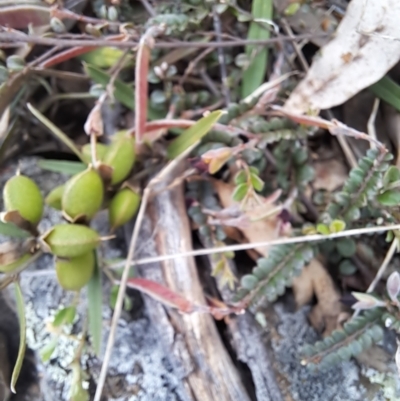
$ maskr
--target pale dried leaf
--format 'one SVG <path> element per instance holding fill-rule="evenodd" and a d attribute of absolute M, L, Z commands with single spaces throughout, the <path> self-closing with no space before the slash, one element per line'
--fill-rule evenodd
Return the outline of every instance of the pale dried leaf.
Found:
<path fill-rule="evenodd" d="M 276 239 L 279 237 L 280 227 L 280 218 L 275 214 L 271 216 L 272 217 L 256 221 L 252 221 L 248 226 L 242 227 L 240 230 L 249 242 L 256 242 L 271 241 Z M 232 194 L 235 188 L 235 186 L 219 180 L 214 180 L 213 184 L 221 203 L 224 208 L 230 208 L 239 204 L 232 199 Z M 270 210 L 272 211 L 276 206 L 271 203 L 266 203 L 263 209 L 263 216 Z M 254 249 L 262 255 L 266 256 L 268 251 L 268 247 L 259 247 Z"/>
<path fill-rule="evenodd" d="M 311 109 L 316 110 L 326 109 L 341 104 L 363 89 L 376 82 L 385 75 L 388 70 L 395 65 L 400 58 L 400 34 L 398 18 L 400 14 L 400 2 L 395 0 L 368 1 L 364 0 L 352 0 L 349 5 L 345 16 L 339 26 L 334 39 L 321 49 L 321 53 L 314 61 L 305 78 L 292 93 L 285 105 L 286 110 L 295 113 L 304 113 Z"/>
<path fill-rule="evenodd" d="M 332 279 L 320 261 L 315 257 L 303 270 L 300 276 L 293 281 L 293 288 L 296 304 L 300 307 L 308 303 L 313 299 L 314 295 L 317 299 L 317 303 L 312 310 L 309 316 L 311 324 L 319 331 L 323 331 L 324 336 L 329 335 L 333 330 L 337 328 L 339 317 L 342 311 L 339 292 L 336 288 Z"/>
<path fill-rule="evenodd" d="M 400 274 L 396 271 L 394 271 L 389 277 L 387 281 L 387 290 L 388 294 L 392 301 L 398 302 L 397 301 L 397 299 L 400 292 Z"/>
<path fill-rule="evenodd" d="M 318 162 L 314 163 L 315 174 L 315 178 L 313 182 L 313 186 L 315 190 L 322 189 L 326 190 L 331 192 L 335 190 L 339 187 L 343 185 L 347 178 L 347 170 L 344 164 L 337 160 L 332 159 L 330 160 L 325 160 Z"/>

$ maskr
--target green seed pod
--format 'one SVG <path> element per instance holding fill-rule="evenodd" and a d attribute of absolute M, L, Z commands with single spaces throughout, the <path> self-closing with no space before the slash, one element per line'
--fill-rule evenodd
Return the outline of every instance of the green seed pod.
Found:
<path fill-rule="evenodd" d="M 89 164 L 90 163 L 92 162 L 91 151 L 91 144 L 85 144 L 81 149 L 82 154 L 85 162 Z M 96 152 L 97 160 L 102 161 L 107 151 L 107 146 L 101 143 L 96 143 Z"/>
<path fill-rule="evenodd" d="M 95 262 L 94 251 L 89 252 L 77 257 L 66 259 L 62 259 L 56 258 L 55 267 L 58 281 L 62 288 L 71 291 L 78 291 L 86 285 L 90 280 L 94 272 Z"/>
<path fill-rule="evenodd" d="M 134 164 L 135 160 L 135 143 L 134 138 L 127 136 L 122 133 L 118 133 L 114 141 L 110 144 L 106 153 L 103 160 L 104 164 L 113 168 L 111 184 L 116 184 L 121 183 L 125 179 L 126 179 Z"/>
<path fill-rule="evenodd" d="M 109 208 L 109 219 L 112 231 L 126 223 L 135 215 L 139 207 L 140 201 L 140 195 L 133 191 L 129 188 L 123 188 L 114 196 L 110 203 Z"/>
<path fill-rule="evenodd" d="M 62 209 L 65 215 L 69 220 L 74 221 L 79 218 L 91 219 L 98 211 L 102 205 L 104 188 L 102 180 L 97 171 L 89 167 L 88 169 L 74 176 L 66 183 L 61 202 L 62 204 Z"/>
<path fill-rule="evenodd" d="M 43 211 L 43 198 L 38 187 L 34 181 L 27 177 L 22 175 L 16 175 L 7 181 L 3 189 L 3 198 L 6 211 L 16 211 L 20 214 L 22 218 L 34 225 L 37 225 L 41 219 Z"/>
<path fill-rule="evenodd" d="M 77 224 L 59 224 L 54 226 L 51 230 L 44 234 L 41 239 L 48 248 L 50 252 L 59 257 L 70 258 L 80 256 L 96 248 L 101 240 L 97 232 L 86 226 Z"/>
<path fill-rule="evenodd" d="M 60 210 L 62 209 L 61 201 L 63 193 L 65 188 L 65 184 L 64 184 L 54 188 L 47 196 L 45 199 L 45 203 L 51 207 L 55 209 Z"/>

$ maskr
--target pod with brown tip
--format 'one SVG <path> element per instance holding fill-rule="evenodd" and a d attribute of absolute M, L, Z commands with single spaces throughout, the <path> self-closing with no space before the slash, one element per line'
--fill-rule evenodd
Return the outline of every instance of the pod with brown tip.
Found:
<path fill-rule="evenodd" d="M 101 240 L 101 239 L 98 233 L 92 229 L 86 226 L 78 224 L 58 224 L 42 236 L 41 239 L 45 247 L 45 251 L 48 251 L 59 257 L 66 258 L 71 258 L 80 256 L 93 250 L 97 247 Z"/>
<path fill-rule="evenodd" d="M 97 171 L 90 167 L 88 169 L 74 176 L 65 184 L 65 188 L 62 195 L 61 203 L 63 212 L 69 221 L 75 221 L 79 218 L 83 218 L 86 220 L 90 220 L 99 210 L 103 201 L 104 184 L 101 178 Z"/>
<path fill-rule="evenodd" d="M 91 144 L 85 144 L 81 149 L 82 157 L 83 155 L 83 160 L 88 164 L 92 163 L 92 159 Z M 96 156 L 98 161 L 102 161 L 108 149 L 106 145 L 101 143 L 96 143 Z"/>
<path fill-rule="evenodd" d="M 65 184 L 64 184 L 54 188 L 47 196 L 45 199 L 45 203 L 51 207 L 58 210 L 61 210 L 62 208 L 61 202 L 63 193 L 65 188 Z"/>
<path fill-rule="evenodd" d="M 94 272 L 95 262 L 94 251 L 89 252 L 77 257 L 65 259 L 57 258 L 55 264 L 57 279 L 61 287 L 70 291 L 78 291 L 84 287 L 90 280 Z"/>
<path fill-rule="evenodd" d="M 35 226 L 40 222 L 43 212 L 43 198 L 39 189 L 35 182 L 26 176 L 20 175 L 16 175 L 7 181 L 3 189 L 3 194 L 4 204 L 6 211 L 17 211 L 21 217 Z"/>
<path fill-rule="evenodd" d="M 140 204 L 141 197 L 135 192 L 129 188 L 123 188 L 115 194 L 110 203 L 109 208 L 109 219 L 112 231 L 126 223 L 136 214 Z"/>
<path fill-rule="evenodd" d="M 136 155 L 135 150 L 135 139 L 125 134 L 119 133 L 117 136 L 109 146 L 102 162 L 113 169 L 112 173 L 111 184 L 116 184 L 120 183 L 127 178 L 135 162 Z"/>

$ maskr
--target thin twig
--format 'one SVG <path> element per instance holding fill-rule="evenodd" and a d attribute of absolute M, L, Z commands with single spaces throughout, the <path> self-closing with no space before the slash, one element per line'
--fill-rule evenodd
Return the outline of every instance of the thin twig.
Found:
<path fill-rule="evenodd" d="M 373 292 L 375 288 L 378 283 L 381 279 L 393 256 L 396 252 L 396 251 L 398 244 L 398 240 L 396 237 L 392 242 L 392 243 L 374 279 L 371 283 L 367 290 L 367 293 Z"/>
<path fill-rule="evenodd" d="M 367 129 L 369 135 L 376 141 L 378 140 L 377 138 L 375 126 L 376 117 L 378 112 L 380 103 L 380 99 L 379 98 L 375 98 L 375 99 L 371 113 L 371 114 L 368 120 Z M 376 144 L 374 142 L 370 142 L 370 147 L 372 148 L 376 148 Z"/>
<path fill-rule="evenodd" d="M 86 46 L 93 46 L 97 47 L 110 46 L 121 48 L 135 48 L 140 42 L 129 40 L 127 35 L 126 41 L 115 41 L 107 40 L 107 35 L 102 39 L 94 39 L 90 40 L 84 39 L 62 39 L 58 37 L 43 37 L 36 35 L 27 35 L 21 32 L 3 32 L 0 32 L 0 47 L 17 47 L 25 45 L 27 43 L 42 45 L 65 47 Z M 155 48 L 165 49 L 180 48 L 189 48 L 193 47 L 197 48 L 240 47 L 248 45 L 268 45 L 287 41 L 291 42 L 296 41 L 300 41 L 304 39 L 311 39 L 319 37 L 330 37 L 326 34 L 319 35 L 311 34 L 302 34 L 293 38 L 284 36 L 280 36 L 264 40 L 255 40 L 239 39 L 230 41 L 216 42 L 204 42 L 200 41 L 188 42 L 181 41 L 167 42 L 160 41 L 155 43 Z"/>
<path fill-rule="evenodd" d="M 243 244 L 232 245 L 198 250 L 170 255 L 164 255 L 155 257 L 132 260 L 129 265 L 141 265 L 145 264 L 165 261 L 183 257 L 189 257 L 239 251 L 252 249 L 260 247 L 294 244 L 300 243 L 321 241 L 339 238 L 355 236 L 366 234 L 381 233 L 393 230 L 400 230 L 400 224 L 395 225 L 370 227 L 347 230 L 340 232 L 327 235 L 319 235 L 319 234 L 296 237 L 284 238 L 280 238 L 272 241 L 258 242 Z M 120 262 L 109 266 L 112 268 L 121 268 L 126 262 Z"/>
<path fill-rule="evenodd" d="M 144 217 L 146 209 L 151 193 L 155 186 L 161 182 L 166 181 L 169 175 L 183 159 L 187 157 L 193 149 L 197 146 L 199 141 L 198 141 L 175 159 L 165 166 L 165 168 L 151 180 L 144 190 L 141 205 L 137 216 L 130 243 L 127 258 L 124 264 L 124 268 L 120 283 L 118 294 L 107 343 L 103 362 L 97 385 L 94 401 L 100 401 L 102 394 L 111 357 L 118 323 L 122 309 L 131 265 L 130 260 L 132 260 L 134 255 L 137 241 Z"/>

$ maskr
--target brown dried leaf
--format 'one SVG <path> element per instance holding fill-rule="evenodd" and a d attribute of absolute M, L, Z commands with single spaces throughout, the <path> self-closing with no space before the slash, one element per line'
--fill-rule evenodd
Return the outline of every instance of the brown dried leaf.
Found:
<path fill-rule="evenodd" d="M 358 92 L 376 82 L 385 75 L 388 70 L 395 65 L 400 58 L 400 41 L 398 41 L 398 16 L 400 12 L 400 3 L 396 0 L 367 1 L 363 0 L 352 0 L 349 5 L 345 16 L 339 26 L 334 39 L 322 48 L 320 56 L 316 58 L 306 76 L 290 96 L 285 105 L 286 110 L 297 113 L 304 113 L 310 110 L 317 110 L 326 109 L 341 104 Z"/>
<path fill-rule="evenodd" d="M 268 218 L 255 221 L 251 221 L 249 225 L 245 227 L 241 227 L 240 230 L 249 242 L 254 242 L 271 241 L 278 238 L 280 230 L 280 218 L 275 214 Z M 232 196 L 235 186 L 219 180 L 214 180 L 213 184 L 221 203 L 224 208 L 229 208 L 238 205 L 238 202 L 233 201 Z M 276 205 L 269 202 L 263 206 L 262 211 L 263 215 L 276 208 Z M 262 255 L 267 255 L 268 247 L 259 247 L 254 249 Z M 254 208 L 252 211 L 252 215 L 256 215 Z"/>
<path fill-rule="evenodd" d="M 329 335 L 333 330 L 337 328 L 338 322 L 338 318 L 342 311 L 342 305 L 340 301 L 340 295 L 334 284 L 332 279 L 320 261 L 315 257 L 303 270 L 300 276 L 293 281 L 293 289 L 296 302 L 299 307 L 303 306 L 311 301 L 315 295 L 317 299 L 317 303 L 313 308 L 309 316 L 310 321 L 314 328 L 319 331 L 325 336 Z"/>

